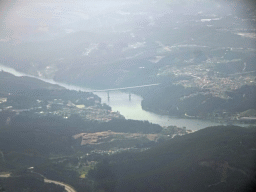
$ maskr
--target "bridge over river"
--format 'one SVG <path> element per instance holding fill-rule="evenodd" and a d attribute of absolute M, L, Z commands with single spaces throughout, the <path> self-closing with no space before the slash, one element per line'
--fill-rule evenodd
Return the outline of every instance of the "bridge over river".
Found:
<path fill-rule="evenodd" d="M 93 92 L 101 98 L 102 98 L 102 103 L 107 103 L 107 99 L 105 99 L 104 92 L 112 91 L 112 101 L 108 102 L 108 104 L 112 109 L 114 111 L 118 111 L 127 119 L 140 120 L 144 121 L 146 120 L 152 123 L 158 124 L 162 126 L 166 126 L 175 125 L 179 127 L 187 127 L 187 129 L 198 130 L 206 127 L 220 125 L 220 123 L 214 122 L 195 119 L 185 119 L 155 114 L 151 112 L 146 111 L 142 109 L 141 104 L 142 99 L 139 95 L 132 94 L 134 100 L 130 101 L 127 101 L 126 96 L 121 90 L 126 90 L 150 86 L 157 86 L 161 84 L 153 84 L 136 86 L 128 87 L 116 88 L 112 89 L 96 90 L 90 89 L 90 88 L 67 84 L 54 81 L 55 80 L 44 79 L 30 75 L 19 72 L 9 67 L 0 64 L 0 70 L 11 73 L 16 76 L 27 76 L 36 78 L 52 84 L 56 84 L 64 87 L 67 89 L 72 90 L 89 92 Z M 0 155 L 1 158 L 1 152 Z"/>
<path fill-rule="evenodd" d="M 111 89 L 97 90 L 93 90 L 90 92 L 107 92 L 108 100 L 109 102 L 110 97 L 109 92 L 112 91 L 125 90 L 139 88 L 145 87 L 156 86 L 160 85 L 160 83 L 156 83 L 158 84 L 151 84 L 136 86 L 129 87 L 115 88 Z M 131 94 L 129 91 L 129 100 L 131 100 Z"/>

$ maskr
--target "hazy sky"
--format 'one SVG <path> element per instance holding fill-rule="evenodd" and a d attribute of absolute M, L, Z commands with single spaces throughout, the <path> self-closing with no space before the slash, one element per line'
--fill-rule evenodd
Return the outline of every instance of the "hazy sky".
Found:
<path fill-rule="evenodd" d="M 130 1 L 126 0 L 65 0 L 1 0 L 0 3 L 0 31 L 1 29 L 0 40 L 3 41 L 7 41 L 10 39 L 15 40 L 19 40 L 23 38 L 32 34 L 38 34 L 38 35 L 46 33 L 53 27 L 59 27 L 69 23 L 75 22 L 81 20 L 85 20 L 89 19 L 94 16 L 102 14 L 105 12 L 109 12 L 123 8 L 129 4 L 135 3 L 144 3 L 142 7 L 150 3 L 167 3 L 171 7 L 172 4 L 182 3 L 183 6 L 186 3 L 192 6 L 194 1 L 200 1 L 198 0 L 135 0 Z M 200 0 L 205 2 L 208 0 Z M 216 0 L 217 2 L 222 0 Z M 225 0 L 222 1 L 226 2 Z"/>
<path fill-rule="evenodd" d="M 6 38 L 1 41 L 10 39 L 18 39 L 22 36 L 24 36 L 36 33 L 43 33 L 48 31 L 51 26 L 57 26 L 69 23 L 81 19 L 85 20 L 92 16 L 96 14 L 100 14 L 106 10 L 110 10 L 123 4 L 122 2 L 104 1 L 86 1 L 86 4 L 84 1 L 64 0 L 11 0 L 9 1 L 5 0 L 0 2 L 1 10 L 0 9 L 1 18 L 2 32 L 5 31 Z"/>

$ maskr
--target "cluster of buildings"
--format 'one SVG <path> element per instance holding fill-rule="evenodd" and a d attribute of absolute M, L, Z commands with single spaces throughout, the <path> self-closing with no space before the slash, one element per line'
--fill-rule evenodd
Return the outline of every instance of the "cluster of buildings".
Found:
<path fill-rule="evenodd" d="M 86 106 L 83 104 L 76 105 L 70 101 L 67 102 L 61 99 L 53 99 L 55 100 L 48 101 L 46 102 L 41 100 L 37 100 L 33 107 L 32 107 L 25 109 L 17 109 L 9 103 L 8 102 L 8 106 L 3 105 L 0 110 L 0 112 L 3 111 L 7 110 L 16 113 L 17 115 L 21 113 L 22 112 L 29 112 L 27 111 L 33 112 L 38 115 L 40 116 L 55 115 L 60 116 L 66 119 L 67 119 L 73 115 L 77 115 L 81 117 L 82 119 L 87 121 L 90 120 L 95 120 L 101 122 L 107 122 L 113 119 L 114 118 L 124 118 L 118 111 L 114 112 L 108 109 L 105 109 L 100 103 L 96 101 L 96 104 L 92 106 Z M 2 104 L 7 103 L 8 98 L 0 98 L 0 104 Z"/>
<path fill-rule="evenodd" d="M 179 84 L 185 87 L 197 87 L 201 89 L 205 88 L 211 91 L 209 92 L 214 96 L 226 99 L 229 97 L 224 93 L 227 91 L 231 91 L 239 88 L 245 85 L 256 85 L 256 77 L 254 72 L 244 72 L 232 74 L 228 74 L 224 75 L 213 69 L 215 64 L 210 61 L 205 62 L 207 63 L 199 64 L 193 64 L 186 66 L 176 67 L 178 66 L 167 66 L 159 71 L 158 75 L 172 75 L 178 78 L 175 84 Z"/>
<path fill-rule="evenodd" d="M 58 99 L 47 103 L 47 111 L 44 111 L 36 112 L 42 115 L 52 114 L 56 115 L 61 116 L 66 119 L 67 119 L 72 115 L 78 115 L 84 120 L 94 120 L 102 122 L 106 122 L 109 121 L 114 118 L 124 118 L 118 111 L 116 112 L 102 108 L 100 104 L 86 107 L 86 106 L 82 104 L 77 105 L 73 104 L 70 100 L 66 105 L 65 102 L 60 99 Z"/>
<path fill-rule="evenodd" d="M 110 155 L 126 151 L 139 152 L 145 151 L 146 150 L 150 148 L 138 148 L 134 147 L 120 148 L 116 148 L 115 146 L 115 148 L 108 150 L 102 150 L 96 149 L 91 151 L 89 155 L 97 154 L 104 155 Z"/>

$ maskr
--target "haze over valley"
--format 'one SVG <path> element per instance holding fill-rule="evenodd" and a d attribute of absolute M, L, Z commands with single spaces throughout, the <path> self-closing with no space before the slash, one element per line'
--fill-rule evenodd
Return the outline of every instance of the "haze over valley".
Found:
<path fill-rule="evenodd" d="M 255 150 L 256 122 L 256 26 L 255 3 L 250 0 L 239 1 L 209 0 L 142 0 L 138 1 L 94 0 L 84 1 L 44 0 L 2 0 L 0 6 L 0 192 L 50 191 L 93 192 L 158 191 L 162 192 L 179 191 L 254 191 L 256 184 Z"/>

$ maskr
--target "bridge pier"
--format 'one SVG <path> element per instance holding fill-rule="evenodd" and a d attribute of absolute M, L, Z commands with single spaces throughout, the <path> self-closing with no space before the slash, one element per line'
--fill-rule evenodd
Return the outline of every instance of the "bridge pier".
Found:
<path fill-rule="evenodd" d="M 131 93 L 129 91 L 129 101 L 131 101 Z"/>
<path fill-rule="evenodd" d="M 108 98 L 108 102 L 110 100 L 109 91 L 107 92 Z"/>

